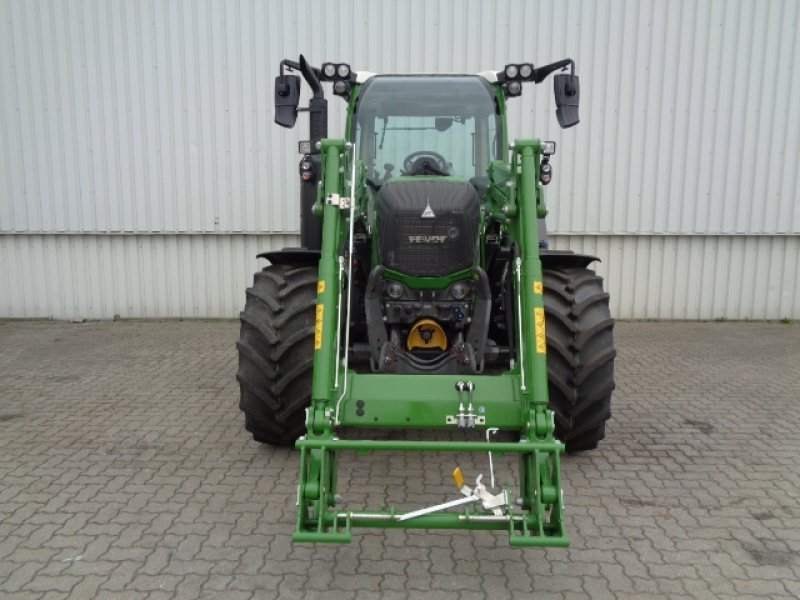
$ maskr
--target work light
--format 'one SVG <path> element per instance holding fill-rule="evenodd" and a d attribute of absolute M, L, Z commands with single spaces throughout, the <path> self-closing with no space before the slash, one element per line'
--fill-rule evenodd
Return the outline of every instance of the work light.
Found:
<path fill-rule="evenodd" d="M 506 76 L 508 79 L 512 79 L 516 78 L 519 73 L 519 68 L 514 64 L 510 64 L 506 66 L 505 71 Z"/>
<path fill-rule="evenodd" d="M 336 80 L 333 87 L 334 94 L 342 96 L 346 95 L 349 89 L 349 85 L 346 81 L 340 80 Z"/>
<path fill-rule="evenodd" d="M 339 77 L 344 79 L 349 77 L 350 73 L 350 69 L 349 65 L 345 64 L 339 64 L 337 68 L 337 73 Z"/>
<path fill-rule="evenodd" d="M 336 73 L 336 66 L 331 63 L 324 64 L 322 69 L 325 76 L 329 78 L 333 78 Z"/>

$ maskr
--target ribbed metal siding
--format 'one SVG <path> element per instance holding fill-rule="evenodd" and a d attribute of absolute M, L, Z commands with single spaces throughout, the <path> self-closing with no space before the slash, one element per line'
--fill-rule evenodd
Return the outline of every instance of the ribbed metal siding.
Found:
<path fill-rule="evenodd" d="M 0 231 L 3 247 L 30 247 L 13 255 L 24 261 L 60 244 L 92 246 L 97 240 L 58 241 L 46 236 L 20 240 L 18 234 L 142 233 L 292 233 L 298 231 L 295 143 L 307 134 L 304 115 L 294 131 L 272 125 L 272 81 L 279 59 L 305 53 L 314 62 L 335 58 L 375 72 L 478 72 L 518 59 L 545 63 L 568 55 L 576 59 L 582 87 L 582 124 L 564 132 L 555 123 L 550 81 L 510 103 L 510 126 L 517 136 L 556 139 L 555 181 L 549 190 L 552 232 L 573 236 L 561 245 L 589 244 L 583 236 L 603 236 L 594 243 L 629 249 L 633 241 L 613 236 L 649 234 L 715 235 L 697 240 L 675 239 L 675 248 L 699 245 L 720 256 L 734 247 L 759 248 L 757 254 L 787 264 L 796 263 L 800 216 L 797 171 L 800 147 L 799 3 L 792 0 L 579 1 L 549 2 L 457 0 L 436 2 L 347 0 L 162 2 L 147 0 L 118 3 L 79 1 L 7 0 L 0 3 Z M 714 316 L 721 305 L 702 296 L 694 309 L 677 295 L 666 305 L 621 304 L 619 316 Z M 130 315 L 180 314 L 186 303 L 177 298 L 159 300 L 161 309 L 144 303 Z M 28 305 L 30 295 L 16 299 L 2 314 L 48 315 L 46 304 Z M 34 272 L 41 263 L 12 263 L 0 259 L 0 280 Z M 754 295 L 753 315 L 780 316 L 772 300 Z M 340 136 L 344 102 L 332 96 L 331 134 Z M 628 255 L 617 254 L 613 266 L 626 282 L 632 277 Z M 729 285 L 725 306 L 740 307 L 730 318 L 748 316 Z M 672 245 L 647 239 L 639 242 L 656 252 L 671 252 Z M 178 251 L 185 238 L 147 242 Z M 138 267 L 140 261 L 110 264 L 111 271 Z M 728 240 L 724 234 L 749 234 L 750 240 Z M 131 275 L 141 281 L 155 274 L 142 271 Z M 796 295 L 797 278 L 784 283 Z M 244 241 L 229 246 L 245 252 Z M 778 244 L 775 234 L 792 238 Z M 773 255 L 773 248 L 794 254 Z M 222 264 L 219 278 L 231 269 Z"/>
<path fill-rule="evenodd" d="M 0 205 L 0 231 L 247 231 L 297 231 L 296 141 L 306 132 L 304 116 L 300 128 L 289 133 L 272 125 L 272 80 L 280 58 L 305 52 L 312 60 L 337 59 L 378 72 L 475 72 L 525 58 L 540 63 L 568 56 L 575 57 L 582 80 L 582 125 L 564 133 L 555 124 L 550 81 L 511 102 L 512 131 L 559 141 L 553 197 L 553 229 L 561 233 L 800 233 L 796 167 L 800 144 L 799 3 L 792 0 L 629 2 L 416 1 L 268 2 L 52 2 L 9 0 L 0 3 L 0 64 L 3 88 L 0 98 L 3 201 Z M 334 133 L 340 133 L 341 118 L 333 117 Z M 341 116 L 342 100 L 330 99 Z"/>
<path fill-rule="evenodd" d="M 554 246 L 601 257 L 601 262 L 592 265 L 605 279 L 606 289 L 611 295 L 612 311 L 615 317 L 629 319 L 772 319 L 800 317 L 800 238 L 795 236 L 552 236 L 551 241 Z"/>
<path fill-rule="evenodd" d="M 253 272 L 264 266 L 264 261 L 256 258 L 257 253 L 297 244 L 295 236 L 269 235 L 131 235 L 36 235 L 0 236 L 0 315 L 13 318 L 34 317 L 108 319 L 118 315 L 125 318 L 190 317 L 237 317 L 244 303 L 244 289 L 252 283 Z"/>
<path fill-rule="evenodd" d="M 244 289 L 252 283 L 252 273 L 265 264 L 254 256 L 259 252 L 297 244 L 295 236 L 267 235 L 204 235 L 34 235 L 0 236 L 0 315 L 7 317 L 100 318 L 205 317 L 236 317 L 244 302 Z M 602 257 L 595 267 L 606 279 L 606 286 L 611 295 L 613 316 L 620 318 L 707 319 L 774 319 L 800 316 L 800 238 L 793 236 L 553 236 L 552 243 Z"/>

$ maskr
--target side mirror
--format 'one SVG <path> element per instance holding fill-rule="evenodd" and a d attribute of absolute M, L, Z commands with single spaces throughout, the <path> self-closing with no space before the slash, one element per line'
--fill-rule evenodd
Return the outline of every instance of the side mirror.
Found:
<path fill-rule="evenodd" d="M 579 80 L 578 76 L 570 74 L 563 73 L 554 76 L 554 92 L 556 107 L 557 105 L 556 115 L 560 126 L 565 129 L 573 126 L 579 123 L 579 101 L 580 95 Z"/>
<path fill-rule="evenodd" d="M 280 75 L 275 78 L 275 90 L 274 94 L 275 114 L 274 122 L 282 127 L 293 128 L 296 122 L 300 97 L 300 76 L 296 75 Z"/>

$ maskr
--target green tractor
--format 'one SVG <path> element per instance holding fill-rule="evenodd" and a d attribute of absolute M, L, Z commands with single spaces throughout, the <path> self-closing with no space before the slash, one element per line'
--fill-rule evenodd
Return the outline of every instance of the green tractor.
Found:
<path fill-rule="evenodd" d="M 543 187 L 551 181 L 555 143 L 533 139 L 507 140 L 506 102 L 521 95 L 525 83 L 541 83 L 553 72 L 557 119 L 564 129 L 578 123 L 579 82 L 571 58 L 536 68 L 528 62 L 474 75 L 377 75 L 330 62 L 314 67 L 303 58 L 282 61 L 275 85 L 275 122 L 293 128 L 300 110 L 309 112 L 310 140 L 300 143 L 301 247 L 260 254 L 272 264 L 256 274 L 241 316 L 238 375 L 246 428 L 258 442 L 300 449 L 295 540 L 299 542 L 350 542 L 353 527 L 507 530 L 513 546 L 567 546 L 559 455 L 594 448 L 604 436 L 614 382 L 613 322 L 601 279 L 588 267 L 597 257 L 548 249 L 544 219 L 547 213 Z M 360 510 L 343 509 L 337 483 L 338 459 L 342 451 L 489 452 L 488 476 L 468 485 L 459 468 L 454 469 L 455 499 L 404 513 L 393 506 Z M 328 139 L 325 81 L 347 102 L 346 139 Z M 444 439 L 349 436 L 353 428 L 400 429 L 461 431 Z M 519 476 L 515 486 L 496 487 L 491 452 L 519 455 Z M 308 107 L 299 109 L 301 78 L 313 93 Z"/>

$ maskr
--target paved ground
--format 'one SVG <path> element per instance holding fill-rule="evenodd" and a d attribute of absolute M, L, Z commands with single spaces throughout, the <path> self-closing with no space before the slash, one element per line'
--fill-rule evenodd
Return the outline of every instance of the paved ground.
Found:
<path fill-rule="evenodd" d="M 269 449 L 250 441 L 242 429 L 234 378 L 237 325 L 231 322 L 140 322 L 96 323 L 0 322 L 0 598 L 33 598 L 397 598 L 537 598 L 796 598 L 800 588 L 800 325 L 736 323 L 619 323 L 618 389 L 607 439 L 599 451 L 564 459 L 568 524 L 572 542 L 570 549 L 510 550 L 504 534 L 382 531 L 359 533 L 348 547 L 291 545 L 297 456 L 293 451 Z M 354 506 L 396 501 L 417 507 L 453 496 L 445 474 L 452 468 L 452 455 L 417 457 L 377 455 L 349 460 L 341 482 Z M 461 464 L 472 472 L 482 467 L 480 458 Z"/>

